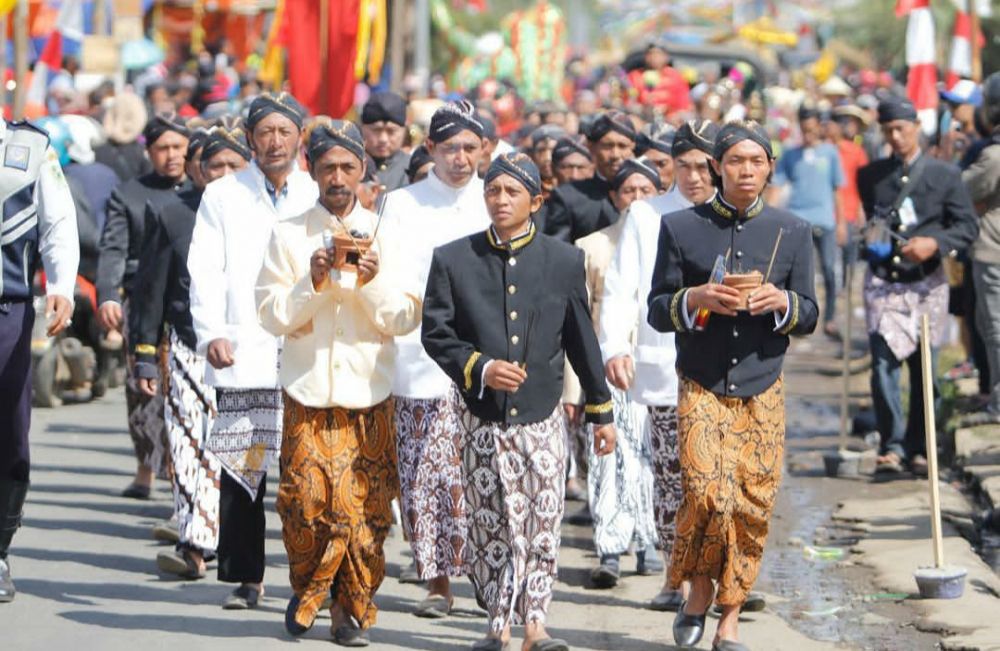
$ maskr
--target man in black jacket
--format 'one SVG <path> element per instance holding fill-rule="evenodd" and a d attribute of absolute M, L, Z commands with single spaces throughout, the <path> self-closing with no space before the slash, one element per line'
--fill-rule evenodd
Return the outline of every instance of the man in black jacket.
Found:
<path fill-rule="evenodd" d="M 582 251 L 537 233 L 530 214 L 541 206 L 541 179 L 537 168 L 525 154 L 502 154 L 491 165 L 485 179 L 485 198 L 492 225 L 488 230 L 452 242 L 435 251 L 425 294 L 422 341 L 427 353 L 458 386 L 475 421 L 464 451 L 465 491 L 469 513 L 469 571 L 480 605 L 489 612 L 489 636 L 475 645 L 474 649 L 501 651 L 509 641 L 511 620 L 526 624 L 524 647 L 540 651 L 566 651 L 566 642 L 549 638 L 544 626 L 555 576 L 563 502 L 565 450 L 560 401 L 564 355 L 568 357 L 587 394 L 586 419 L 595 424 L 594 445 L 599 456 L 613 451 L 615 440 L 610 392 L 604 380 L 600 350 L 589 314 Z"/>
<path fill-rule="evenodd" d="M 628 115 L 618 111 L 611 111 L 599 116 L 587 132 L 588 145 L 594 160 L 595 174 L 591 178 L 560 185 L 552 191 L 543 210 L 536 217 L 539 228 L 546 234 L 571 243 L 616 222 L 620 215 L 610 200 L 610 181 L 626 159 L 633 158 L 638 135 Z"/>
<path fill-rule="evenodd" d="M 942 264 L 943 258 L 954 258 L 969 247 L 978 235 L 978 220 L 957 166 L 923 154 L 919 145 L 920 129 L 916 110 L 910 101 L 892 96 L 879 104 L 879 119 L 886 142 L 892 147 L 893 155 L 865 166 L 858 173 L 858 187 L 869 223 L 869 242 L 864 252 L 869 267 L 864 294 L 872 360 L 871 389 L 881 444 L 875 472 L 885 476 L 899 475 L 907 462 L 915 473 L 927 475 L 919 340 L 920 322 L 923 314 L 930 315 L 932 347 L 943 343 L 948 317 L 949 289 Z M 904 414 L 900 393 L 900 371 L 904 361 L 910 369 L 909 418 Z"/>
<path fill-rule="evenodd" d="M 144 239 L 145 214 L 147 203 L 157 207 L 176 198 L 177 192 L 191 187 L 185 182 L 184 165 L 189 133 L 182 119 L 174 114 L 162 114 L 151 118 L 144 130 L 148 154 L 153 166 L 153 171 L 123 183 L 113 191 L 108 203 L 106 222 L 101 236 L 96 285 L 99 309 L 98 318 L 102 327 L 109 332 L 121 329 L 127 324 L 123 309 L 131 294 L 132 283 Z M 144 397 L 136 385 L 136 378 L 132 376 L 133 364 L 127 360 L 126 396 L 130 431 L 139 466 L 133 481 L 123 492 L 123 496 L 142 499 L 148 498 L 154 473 L 163 476 L 165 441 L 161 399 Z"/>
<path fill-rule="evenodd" d="M 755 122 L 732 122 L 723 127 L 717 136 L 712 163 L 718 191 L 712 201 L 663 217 L 649 298 L 648 323 L 659 332 L 675 332 L 679 376 L 678 427 L 683 496 L 676 518 L 677 535 L 672 554 L 670 583 L 678 590 L 684 581 L 691 581 L 691 595 L 674 620 L 674 640 L 680 646 L 695 646 L 704 634 L 705 614 L 713 598 L 713 580 L 718 582 L 715 600 L 723 609 L 713 648 L 723 651 L 746 651 L 738 640 L 738 615 L 757 577 L 782 469 L 784 430 L 783 358 L 792 334 L 809 334 L 815 329 L 818 312 L 814 291 L 811 230 L 806 222 L 788 212 L 765 206 L 761 196 L 775 168 L 769 135 Z M 718 259 L 723 258 L 728 274 L 758 272 L 757 287 L 746 296 L 734 288 L 709 279 Z"/>

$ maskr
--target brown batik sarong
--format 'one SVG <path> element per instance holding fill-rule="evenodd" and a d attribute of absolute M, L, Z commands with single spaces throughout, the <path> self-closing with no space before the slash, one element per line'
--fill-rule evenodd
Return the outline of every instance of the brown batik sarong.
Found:
<path fill-rule="evenodd" d="M 392 521 L 391 501 L 398 495 L 393 400 L 387 400 L 369 409 L 353 410 L 339 408 L 317 409 L 303 406 L 286 394 L 284 398 L 284 429 L 280 457 L 281 474 L 276 506 L 282 522 L 282 534 L 288 556 L 291 586 L 296 600 L 294 618 L 303 627 L 311 626 L 327 593 L 366 630 L 374 624 L 377 610 L 373 598 L 385 575 L 383 544 Z"/>
<path fill-rule="evenodd" d="M 683 497 L 678 433 L 677 408 L 673 406 L 648 407 L 651 451 L 653 470 L 653 506 L 655 522 L 661 549 L 665 557 L 669 562 L 676 536 L 676 516 Z"/>
<path fill-rule="evenodd" d="M 682 582 L 698 576 L 706 576 L 718 582 L 716 601 L 719 605 L 741 605 L 752 588 L 758 575 L 772 511 L 781 478 L 785 424 L 783 385 L 780 378 L 767 391 L 749 399 L 721 397 L 687 379 L 681 381 L 678 411 L 683 499 L 676 518 L 677 534 L 672 556 L 670 576 L 673 587 L 679 588 Z"/>
<path fill-rule="evenodd" d="M 448 397 L 436 400 L 415 399 L 396 397 L 397 451 L 399 462 L 402 522 L 413 553 L 420 580 L 430 580 L 441 576 L 458 577 L 465 575 L 464 561 L 467 525 L 461 452 L 464 440 L 470 430 L 470 417 L 457 388 L 453 387 Z"/>
<path fill-rule="evenodd" d="M 469 572 L 479 605 L 488 612 L 491 631 L 499 635 L 509 623 L 545 622 L 556 575 L 565 488 L 565 436 L 560 407 L 548 419 L 537 423 L 507 426 L 493 422 L 478 422 L 464 448 L 466 491 L 470 521 L 467 558 Z"/>

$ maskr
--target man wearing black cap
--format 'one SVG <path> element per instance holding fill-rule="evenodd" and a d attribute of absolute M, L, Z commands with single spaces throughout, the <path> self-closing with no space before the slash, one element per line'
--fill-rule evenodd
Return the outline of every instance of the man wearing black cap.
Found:
<path fill-rule="evenodd" d="M 679 454 L 677 439 L 677 398 L 678 384 L 674 334 L 656 332 L 647 322 L 646 298 L 649 294 L 656 255 L 656 245 L 662 217 L 710 200 L 715 192 L 710 167 L 718 126 L 704 119 L 682 124 L 674 136 L 671 151 L 676 167 L 675 186 L 669 193 L 633 203 L 620 221 L 623 225 L 616 249 L 604 277 L 598 332 L 608 381 L 641 408 L 636 417 L 638 428 L 645 438 L 644 449 L 651 453 L 653 516 L 660 547 L 665 561 L 669 562 L 676 532 L 675 517 L 682 499 Z M 671 587 L 668 571 L 663 589 L 652 600 L 651 607 L 657 610 L 678 610 L 682 594 Z"/>
<path fill-rule="evenodd" d="M 838 191 L 846 184 L 837 147 L 822 140 L 819 110 L 804 103 L 798 110 L 798 119 L 802 137 L 802 145 L 785 150 L 776 167 L 774 191 L 780 186 L 788 186 L 789 190 L 786 208 L 813 226 L 813 239 L 824 281 L 825 299 L 823 314 L 824 332 L 830 337 L 839 337 L 839 330 L 835 322 L 837 289 L 835 269 L 839 246 L 847 244 L 848 231 Z"/>
<path fill-rule="evenodd" d="M 544 125 L 534 130 L 531 135 L 531 147 L 529 155 L 538 168 L 542 179 L 543 200 L 547 200 L 557 184 L 554 173 L 552 153 L 559 139 L 568 135 L 562 128 L 554 125 Z"/>
<path fill-rule="evenodd" d="M 886 142 L 892 147 L 892 156 L 870 164 L 858 171 L 858 185 L 868 222 L 863 254 L 869 264 L 864 293 L 867 325 L 872 359 L 871 389 L 881 445 L 875 471 L 886 478 L 900 474 L 906 463 L 917 474 L 927 473 L 919 344 L 920 320 L 925 313 L 930 316 L 932 344 L 935 348 L 946 341 L 949 289 L 942 265 L 943 257 L 955 257 L 970 246 L 978 234 L 978 220 L 956 166 L 923 154 L 920 145 L 920 128 L 916 109 L 908 100 L 892 97 L 879 103 L 879 119 Z M 910 370 L 909 418 L 904 412 L 900 394 L 900 371 L 904 361 Z"/>
<path fill-rule="evenodd" d="M 704 634 L 705 615 L 714 597 L 723 610 L 712 648 L 721 651 L 746 651 L 738 641 L 738 615 L 757 577 L 782 470 L 784 431 L 784 395 L 781 370 L 790 335 L 811 334 L 817 323 L 812 256 L 801 254 L 812 243 L 809 224 L 788 212 L 764 206 L 762 195 L 775 165 L 768 133 L 755 122 L 732 122 L 722 127 L 716 139 L 712 164 L 719 191 L 710 202 L 662 218 L 649 302 L 648 322 L 656 331 L 676 333 L 677 369 L 680 380 L 677 412 L 683 497 L 676 519 L 676 535 L 671 560 L 671 584 L 675 590 L 690 581 L 692 593 L 674 621 L 674 640 L 680 646 L 695 646 Z M 729 282 L 738 281 L 743 290 L 711 280 L 713 267 L 722 262 Z"/>
<path fill-rule="evenodd" d="M 405 136 L 406 116 L 407 108 L 405 100 L 397 94 L 386 91 L 374 92 L 363 107 L 361 115 L 362 131 L 366 151 L 372 158 L 375 164 L 374 172 L 379 182 L 384 188 L 384 192 L 390 192 L 407 185 L 406 171 L 409 161 L 409 155 L 402 149 Z"/>
<path fill-rule="evenodd" d="M 615 441 L 610 395 L 601 370 L 600 354 L 588 311 L 582 252 L 539 233 L 530 217 L 541 205 L 540 173 L 527 155 L 517 153 L 498 156 L 486 176 L 485 198 L 492 224 L 487 230 L 457 240 L 435 251 L 428 278 L 421 339 L 427 352 L 459 388 L 473 423 L 464 446 L 465 495 L 469 510 L 469 571 L 478 602 L 489 613 L 488 637 L 472 646 L 479 651 L 501 651 L 509 646 L 511 624 L 525 624 L 524 650 L 567 651 L 566 642 L 549 638 L 544 626 L 556 576 L 563 498 L 565 452 L 559 397 L 564 356 L 568 356 L 588 394 L 587 421 L 596 425 L 593 446 L 599 456 L 613 452 Z"/>
<path fill-rule="evenodd" d="M 566 184 L 587 179 L 594 175 L 594 165 L 592 156 L 589 149 L 583 145 L 574 137 L 564 136 L 557 141 L 552 151 L 552 164 L 556 185 Z"/>
<path fill-rule="evenodd" d="M 380 228 L 379 217 L 362 206 L 356 194 L 367 169 L 361 132 L 353 123 L 337 120 L 313 128 L 307 150 L 310 173 L 319 186 L 319 203 L 301 215 L 281 221 L 275 226 L 256 288 L 258 313 L 264 327 L 275 336 L 285 337 L 281 355 L 280 381 L 285 394 L 280 486 L 277 501 L 294 595 L 286 609 L 285 626 L 292 635 L 301 635 L 311 627 L 327 594 L 332 598 L 331 616 L 334 641 L 343 646 L 368 646 L 368 629 L 374 624 L 377 610 L 373 598 L 385 575 L 384 541 L 392 523 L 391 502 L 398 492 L 392 380 L 396 361 L 394 337 L 415 330 L 420 320 L 421 289 L 403 276 L 401 251 L 391 228 Z"/>
<path fill-rule="evenodd" d="M 206 449 L 204 435 L 214 407 L 210 391 L 204 383 L 205 358 L 194 351 L 197 343 L 191 319 L 187 257 L 197 210 L 205 184 L 245 167 L 251 156 L 236 121 L 202 131 L 197 147 L 200 183 L 178 195 L 177 199 L 156 207 L 148 204 L 146 215 L 146 237 L 136 275 L 129 314 L 129 347 L 135 357 L 135 372 L 140 390 L 148 397 L 156 396 L 161 375 L 157 355 L 159 341 L 166 328 L 170 344 L 165 380 L 167 389 L 165 418 L 171 455 L 175 516 L 177 523 L 177 549 L 160 553 L 157 558 L 159 569 L 188 578 L 199 578 L 204 575 L 205 556 L 219 550 L 220 574 L 225 581 L 230 555 L 220 547 L 219 484 L 222 473 L 218 459 Z M 251 541 L 240 536 L 239 546 L 247 545 Z"/>
<path fill-rule="evenodd" d="M 153 167 L 151 172 L 125 182 L 113 191 L 108 203 L 106 222 L 101 236 L 96 285 L 99 308 L 98 319 L 102 327 L 109 332 L 127 328 L 127 306 L 144 239 L 146 204 L 157 206 L 176 199 L 177 192 L 189 189 L 191 184 L 185 180 L 185 158 L 190 134 L 183 120 L 173 112 L 155 115 L 144 128 L 147 153 Z M 139 465 L 133 480 L 123 493 L 126 498 L 148 499 L 154 475 L 167 478 L 167 442 L 163 416 L 163 396 L 149 398 L 140 392 L 133 374 L 134 362 L 128 353 L 126 390 L 129 430 Z"/>
<path fill-rule="evenodd" d="M 620 111 L 611 111 L 600 116 L 595 120 L 587 134 L 588 144 L 595 163 L 595 174 L 592 178 L 559 186 L 545 204 L 545 209 L 536 217 L 543 232 L 569 243 L 616 222 L 619 216 L 610 199 L 610 182 L 624 161 L 634 157 L 637 134 L 630 117 Z"/>
<path fill-rule="evenodd" d="M 465 432 L 462 416 L 463 408 L 452 383 L 425 352 L 416 333 L 397 338 L 398 355 L 393 391 L 395 397 L 402 519 L 420 579 L 427 582 L 428 594 L 414 612 L 418 616 L 436 618 L 448 616 L 453 602 L 450 580 L 465 575 L 466 513 L 461 495 L 462 477 L 459 452 Z M 489 219 L 482 197 L 483 182 L 477 172 L 483 151 L 483 126 L 471 103 L 464 102 L 444 105 L 432 116 L 426 145 L 435 164 L 425 180 L 388 194 L 383 209 L 385 228 L 395 229 L 404 247 L 405 275 L 424 287 L 434 248 L 487 227 Z"/>

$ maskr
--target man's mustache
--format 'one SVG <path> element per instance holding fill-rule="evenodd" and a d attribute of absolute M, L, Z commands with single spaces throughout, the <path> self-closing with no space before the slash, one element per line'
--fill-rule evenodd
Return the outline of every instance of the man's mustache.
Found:
<path fill-rule="evenodd" d="M 331 186 L 325 191 L 326 196 L 351 195 L 354 193 L 350 189 L 344 186 Z"/>

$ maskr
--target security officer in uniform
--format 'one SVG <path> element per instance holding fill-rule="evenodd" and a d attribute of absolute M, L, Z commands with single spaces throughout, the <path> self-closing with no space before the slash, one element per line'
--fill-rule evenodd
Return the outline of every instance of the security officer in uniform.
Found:
<path fill-rule="evenodd" d="M 978 220 L 957 166 L 926 155 L 921 151 L 918 117 L 912 102 L 892 96 L 878 104 L 879 119 L 886 142 L 892 146 L 892 156 L 872 163 L 858 171 L 858 187 L 869 224 L 863 253 L 869 265 L 864 294 L 873 366 L 871 388 L 878 430 L 882 439 L 875 472 L 884 475 L 898 475 L 907 464 L 916 474 L 927 474 L 923 424 L 923 401 L 919 347 L 920 320 L 923 314 L 930 315 L 932 347 L 941 344 L 945 339 L 949 291 L 941 260 L 953 258 L 970 246 L 978 235 Z M 904 361 L 910 369 L 909 419 L 904 413 L 900 393 L 900 371 Z"/>
<path fill-rule="evenodd" d="M 383 193 L 392 191 L 408 185 L 407 169 L 409 164 L 410 156 L 402 149 L 405 137 L 407 105 L 403 97 L 391 92 L 375 92 L 363 107 L 361 117 L 362 131 L 366 152 L 373 160 L 375 164 L 374 172 L 380 184 L 384 186 Z"/>
<path fill-rule="evenodd" d="M 35 314 L 32 301 L 34 275 L 40 258 L 46 274 L 46 316 L 49 322 L 47 334 L 54 337 L 69 325 L 73 307 L 73 296 L 79 261 L 79 244 L 73 199 L 46 132 L 26 122 L 7 122 L 0 119 L 0 194 L 3 198 L 0 228 L 0 392 L 0 603 L 13 601 L 15 590 L 7 557 L 10 544 L 20 522 L 29 483 L 29 435 L 31 406 L 31 336 Z"/>

